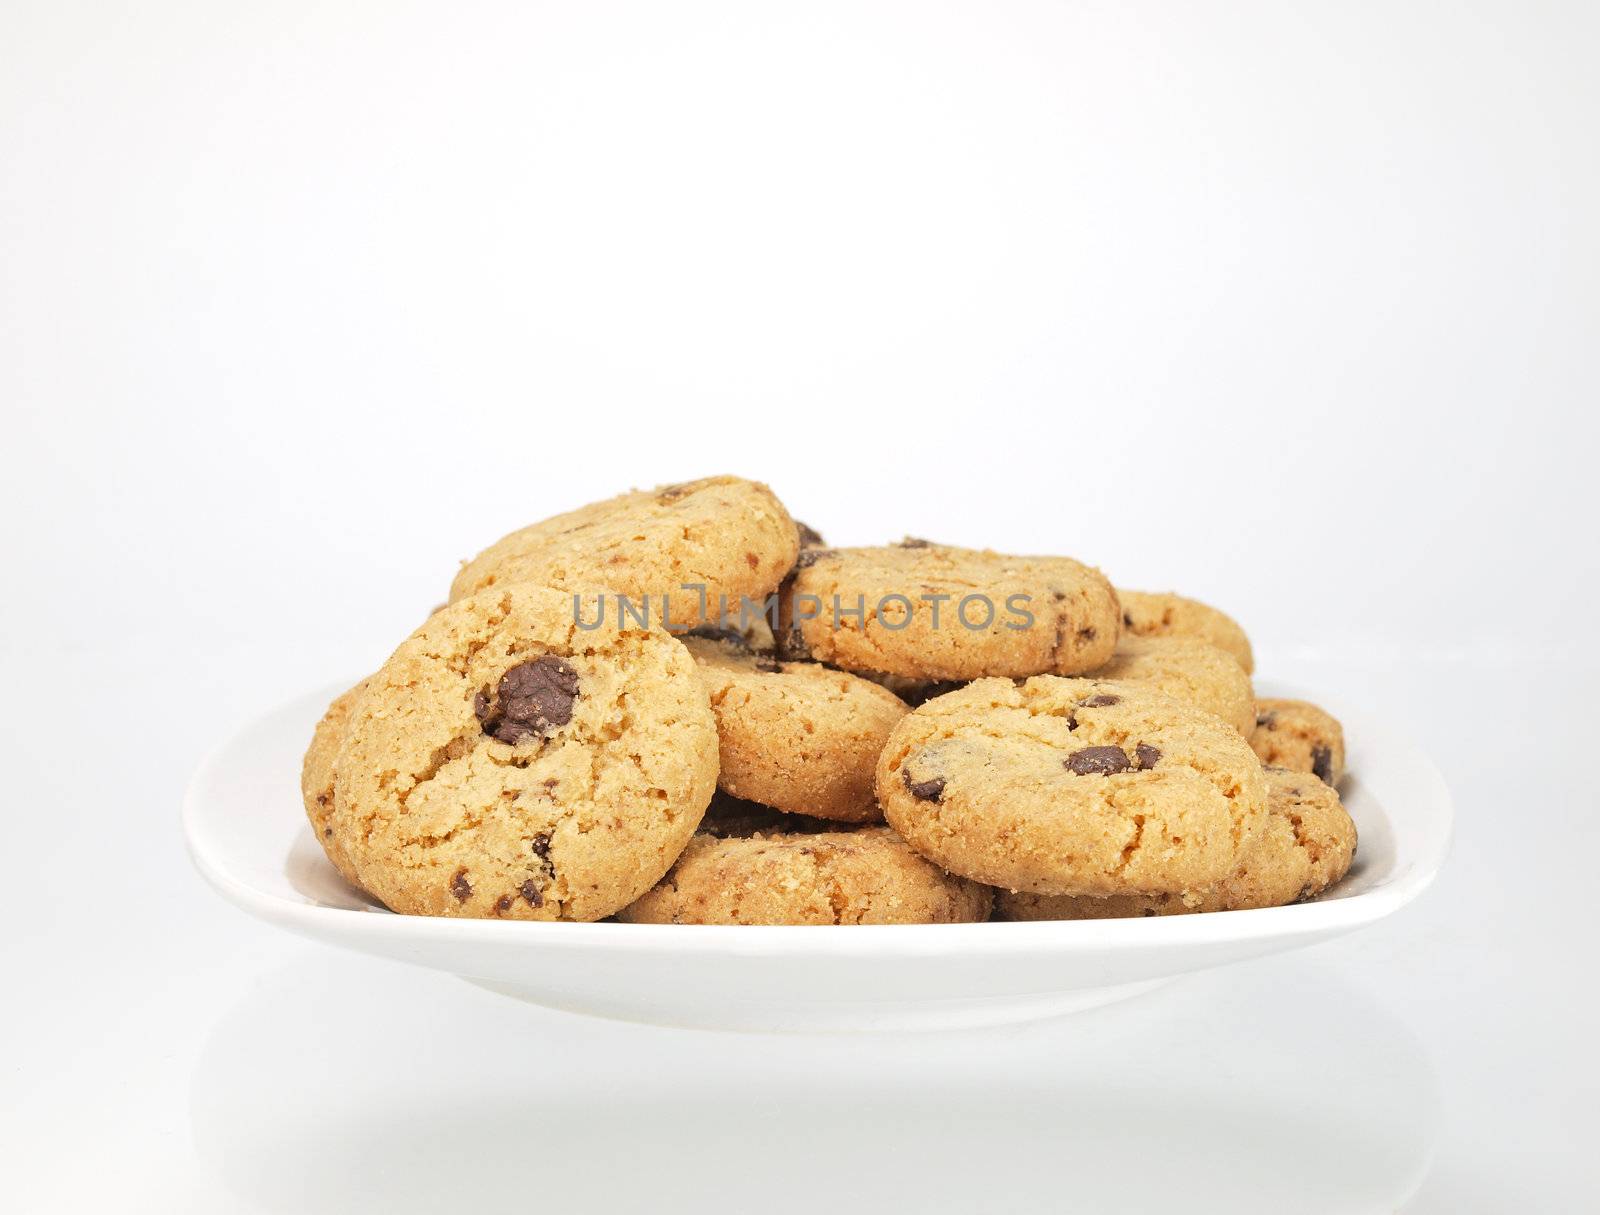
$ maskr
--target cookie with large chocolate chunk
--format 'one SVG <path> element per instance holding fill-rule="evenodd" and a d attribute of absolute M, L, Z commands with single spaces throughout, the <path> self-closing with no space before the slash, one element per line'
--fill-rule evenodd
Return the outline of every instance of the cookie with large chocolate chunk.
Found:
<path fill-rule="evenodd" d="M 660 879 L 694 832 L 715 788 L 718 739 L 709 701 L 687 649 L 664 631 L 637 627 L 578 629 L 570 593 L 511 584 L 459 600 L 434 615 L 396 651 L 352 706 L 336 758 L 330 826 L 361 885 L 396 911 L 416 914 L 586 921 L 601 919 L 631 902 Z"/>
<path fill-rule="evenodd" d="M 1234 619 L 1220 610 L 1202 602 L 1172 593 L 1149 593 L 1118 588 L 1117 593 L 1122 606 L 1124 633 L 1139 637 L 1167 636 L 1192 638 L 1207 642 L 1230 653 L 1248 674 L 1254 673 L 1253 651 L 1248 636 Z"/>
<path fill-rule="evenodd" d="M 1257 701 L 1254 726 L 1249 736 L 1253 748 L 1263 763 L 1313 774 L 1330 785 L 1337 785 L 1345 771 L 1345 744 L 1341 722 L 1316 705 L 1302 700 L 1280 698 L 1265 698 Z"/>
<path fill-rule="evenodd" d="M 737 632 L 683 637 L 694 658 L 716 716 L 720 749 L 719 787 L 731 795 L 795 813 L 848 822 L 881 820 L 873 789 L 876 761 L 892 729 L 909 707 L 884 688 L 850 674 L 813 663 L 787 663 L 749 647 Z"/>
<path fill-rule="evenodd" d="M 1265 826 L 1230 874 L 1211 889 L 1180 894 L 1091 897 L 1056 896 L 1002 891 L 997 898 L 997 918 L 1016 920 L 1051 920 L 1137 917 L 1272 907 L 1312 899 L 1342 879 L 1352 864 L 1357 842 L 1356 828 L 1335 791 L 1313 775 L 1280 768 L 1266 768 L 1268 818 Z"/>
<path fill-rule="evenodd" d="M 1045 673 L 1070 674 L 1093 669 L 1111 658 L 1122 619 L 1115 593 L 1100 571 L 1066 557 L 1022 557 L 908 539 L 897 546 L 806 550 L 780 592 L 778 642 L 785 657 L 809 658 L 847 669 L 933 682 Z"/>
<path fill-rule="evenodd" d="M 451 585 L 452 602 L 487 588 L 522 583 L 554 587 L 588 596 L 609 592 L 627 597 L 635 610 L 647 610 L 650 623 L 686 629 L 737 614 L 742 598 L 759 606 L 795 563 L 800 544 L 798 527 L 768 486 L 736 477 L 724 476 L 619 495 L 514 531 L 466 562 Z M 615 613 L 615 602 L 604 605 Z"/>
<path fill-rule="evenodd" d="M 876 785 L 888 821 L 914 850 L 953 873 L 1002 888 L 1046 894 L 1176 894 L 1209 889 L 1234 869 L 1266 819 L 1266 791 L 1261 765 L 1240 733 L 1216 717 L 1139 683 L 1040 676 L 1021 682 L 985 678 L 930 701 L 901 719 L 879 761 Z"/>
<path fill-rule="evenodd" d="M 1230 653 L 1199 639 L 1175 636 L 1122 637 L 1109 663 L 1093 672 L 1095 678 L 1139 682 L 1219 716 L 1248 738 L 1256 724 L 1256 706 L 1250 677 Z"/>

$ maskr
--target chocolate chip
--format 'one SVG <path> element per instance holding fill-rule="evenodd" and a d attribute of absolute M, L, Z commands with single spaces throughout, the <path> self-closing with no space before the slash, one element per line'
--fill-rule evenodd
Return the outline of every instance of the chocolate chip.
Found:
<path fill-rule="evenodd" d="M 1113 694 L 1097 694 L 1077 703 L 1079 707 L 1104 707 L 1116 705 L 1121 702 L 1121 697 Z"/>
<path fill-rule="evenodd" d="M 486 733 L 502 742 L 516 744 L 528 738 L 544 735 L 571 720 L 573 705 L 579 690 L 578 674 L 563 660 L 550 654 L 511 668 L 501 676 L 493 702 L 482 690 L 474 697 L 474 711 Z"/>
<path fill-rule="evenodd" d="M 1064 767 L 1078 775 L 1113 774 L 1128 771 L 1131 765 L 1127 755 L 1119 746 L 1092 746 L 1075 752 L 1064 760 Z"/>
<path fill-rule="evenodd" d="M 915 549 L 928 548 L 933 546 L 932 542 L 925 539 L 907 536 L 899 542 L 898 547 L 908 549 Z"/>
<path fill-rule="evenodd" d="M 782 669 L 781 663 L 774 655 L 762 654 L 757 657 L 755 661 L 756 669 L 763 673 L 780 673 Z"/>
<path fill-rule="evenodd" d="M 805 523 L 797 520 L 796 525 L 800 548 L 811 548 L 824 546 L 825 542 L 822 535 Z"/>
<path fill-rule="evenodd" d="M 455 873 L 450 883 L 450 892 L 460 901 L 465 902 L 472 894 L 472 888 L 467 879 L 467 872 L 464 868 Z"/>
<path fill-rule="evenodd" d="M 502 896 L 495 902 L 494 909 L 496 915 L 502 915 L 510 909 L 513 901 L 511 896 Z"/>
<path fill-rule="evenodd" d="M 534 835 L 530 842 L 532 853 L 541 858 L 548 858 L 551 841 L 551 832 L 541 832 Z"/>
<path fill-rule="evenodd" d="M 519 888 L 522 896 L 530 905 L 537 908 L 543 904 L 542 892 L 537 883 L 530 879 L 524 881 Z"/>
<path fill-rule="evenodd" d="M 820 560 L 833 557 L 837 555 L 835 550 L 823 548 L 808 548 L 798 554 L 794 568 L 799 569 L 809 568 Z"/>
<path fill-rule="evenodd" d="M 908 768 L 901 771 L 904 784 L 914 797 L 920 800 L 937 802 L 941 801 L 946 784 L 945 778 L 936 777 L 920 781 L 914 780 Z"/>
<path fill-rule="evenodd" d="M 1135 746 L 1136 765 L 1139 770 L 1151 770 L 1161 758 L 1161 751 L 1157 748 L 1141 742 Z"/>
<path fill-rule="evenodd" d="M 1092 626 L 1087 626 L 1079 629 L 1077 634 L 1079 638 L 1087 642 L 1092 641 L 1097 637 L 1097 630 Z"/>
<path fill-rule="evenodd" d="M 1256 725 L 1259 727 L 1266 727 L 1270 728 L 1275 724 L 1277 715 L 1275 711 L 1265 711 L 1257 714 L 1256 719 Z"/>
<path fill-rule="evenodd" d="M 1130 629 L 1134 627 L 1134 621 L 1130 613 L 1124 611 L 1123 618 L 1122 617 L 1124 626 Z"/>
<path fill-rule="evenodd" d="M 1314 746 L 1312 753 L 1312 773 L 1325 783 L 1332 785 L 1332 754 L 1330 748 L 1323 746 Z"/>

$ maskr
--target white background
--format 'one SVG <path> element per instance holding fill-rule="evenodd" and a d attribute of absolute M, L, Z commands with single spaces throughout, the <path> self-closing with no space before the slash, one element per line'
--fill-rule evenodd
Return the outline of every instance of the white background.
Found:
<path fill-rule="evenodd" d="M 506 1203 L 675 1207 L 725 1184 L 750 1201 L 1034 1207 L 1112 1188 L 1132 1210 L 1176 1176 L 1200 1205 L 1223 1174 L 1241 1185 L 1235 1209 L 1392 1210 L 1415 1186 L 1417 1211 L 1577 1209 L 1594 1133 L 1592 874 L 1596 556 L 1600 293 L 1600 10 L 1582 3 L 412 4 L 4 3 L 0 7 L 0 502 L 7 590 L 0 603 L 10 931 L 3 935 L 5 1179 L 25 1210 L 294 1211 Z M 456 562 L 509 528 L 624 488 L 726 471 L 761 478 L 835 543 L 918 536 L 1084 557 L 1125 585 L 1188 590 L 1239 615 L 1269 671 L 1368 698 L 1433 751 L 1459 799 L 1456 856 L 1426 901 L 1365 936 L 1192 982 L 1093 1021 L 922 1040 L 791 1042 L 616 1027 L 517 1008 L 446 980 L 282 940 L 221 905 L 188 869 L 176 828 L 177 797 L 199 755 L 254 713 L 318 684 L 370 670 L 443 594 Z"/>

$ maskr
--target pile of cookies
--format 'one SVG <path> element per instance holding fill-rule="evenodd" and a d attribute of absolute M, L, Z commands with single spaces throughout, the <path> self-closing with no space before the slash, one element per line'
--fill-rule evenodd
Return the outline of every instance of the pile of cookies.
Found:
<path fill-rule="evenodd" d="M 720 477 L 621 495 L 526 527 L 501 539 L 461 567 L 448 598 L 377 672 L 335 700 L 317 726 L 301 773 L 305 807 L 319 842 L 344 878 L 398 912 L 429 915 L 686 924 L 845 924 L 1121 917 L 1266 907 L 1314 897 L 1346 874 L 1357 833 L 1335 790 L 1345 762 L 1340 724 L 1313 704 L 1254 698 L 1250 641 L 1230 617 L 1190 598 L 1115 589 L 1098 570 L 1066 557 L 1018 557 L 909 539 L 882 547 L 830 548 L 758 482 Z"/>

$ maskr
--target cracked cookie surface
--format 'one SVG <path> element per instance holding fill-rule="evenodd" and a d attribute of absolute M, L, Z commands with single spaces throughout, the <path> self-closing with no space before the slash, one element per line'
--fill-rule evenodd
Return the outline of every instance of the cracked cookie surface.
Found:
<path fill-rule="evenodd" d="M 628 904 L 659 880 L 694 832 L 714 790 L 717 767 L 716 724 L 689 652 L 659 629 L 577 628 L 570 594 L 517 584 L 481 592 L 437 612 L 395 652 L 354 704 L 336 760 L 332 826 L 362 886 L 395 910 L 414 914 L 595 921 Z"/>
<path fill-rule="evenodd" d="M 997 917 L 1012 920 L 1048 920 L 1138 917 L 1271 907 L 1314 898 L 1340 880 L 1350 869 L 1357 843 L 1356 828 L 1337 793 L 1314 775 L 1277 768 L 1265 769 L 1268 800 L 1268 821 L 1233 873 L 1213 888 L 1187 895 L 1079 897 L 1002 892 L 997 896 Z"/>
<path fill-rule="evenodd" d="M 1234 619 L 1220 610 L 1202 602 L 1172 593 L 1151 593 L 1118 588 L 1117 592 L 1122 608 L 1124 633 L 1140 637 L 1159 636 L 1189 637 L 1207 642 L 1230 653 L 1249 676 L 1254 673 L 1253 651 L 1248 636 Z"/>
<path fill-rule="evenodd" d="M 879 760 L 876 789 L 888 821 L 915 850 L 947 870 L 994 886 L 1046 894 L 1181 893 L 1209 888 L 1231 872 L 1266 820 L 1266 791 L 1261 765 L 1239 733 L 1214 716 L 1142 685 L 1118 681 L 1040 676 L 1021 683 L 988 678 L 929 701 L 901 720 Z"/>
<path fill-rule="evenodd" d="M 930 682 L 1045 673 L 1070 674 L 1097 668 L 1111 657 L 1122 620 L 1115 593 L 1101 572 L 1070 558 L 1014 556 L 908 540 L 894 546 L 806 550 L 780 593 L 779 645 L 785 657 L 809 658 L 842 668 Z"/>
<path fill-rule="evenodd" d="M 981 922 L 989 917 L 993 896 L 989 888 L 946 873 L 911 850 L 892 829 L 879 825 L 848 829 L 818 820 L 747 809 L 718 797 L 722 812 L 714 811 L 661 883 L 617 916 L 635 923 L 776 925 L 891 924 Z"/>
<path fill-rule="evenodd" d="M 301 784 L 304 805 L 314 836 L 328 858 L 346 882 L 359 888 L 360 883 L 343 846 L 332 825 L 337 753 L 343 743 L 350 716 L 370 680 L 363 680 L 333 700 L 315 727 L 312 739 L 303 760 Z"/>
<path fill-rule="evenodd" d="M 613 591 L 639 604 L 649 595 L 652 623 L 691 628 L 719 618 L 719 599 L 734 613 L 742 596 L 760 603 L 794 564 L 801 543 L 798 527 L 768 486 L 736 477 L 722 476 L 644 491 L 634 491 L 558 515 L 510 533 L 464 564 L 451 585 L 452 602 L 489 587 L 528 582 L 589 596 Z M 659 611 L 662 595 L 667 595 L 671 613 Z M 704 587 L 704 602 L 699 592 L 681 589 L 686 585 Z"/>
<path fill-rule="evenodd" d="M 1122 637 L 1110 662 L 1093 672 L 1095 678 L 1126 680 L 1143 684 L 1217 715 L 1248 739 L 1256 725 L 1256 705 L 1250 677 L 1231 654 L 1214 645 L 1192 638 L 1174 636 Z"/>
<path fill-rule="evenodd" d="M 717 636 L 684 636 L 682 640 L 694 657 L 716 717 L 720 749 L 719 787 L 728 794 L 793 813 L 846 822 L 880 821 L 882 816 L 874 796 L 875 764 L 892 729 L 909 707 L 886 689 L 848 673 L 812 663 L 789 663 L 750 648 L 739 634 L 730 632 Z"/>
<path fill-rule="evenodd" d="M 1281 698 L 1264 698 L 1256 702 L 1255 722 L 1249 737 L 1253 748 L 1264 764 L 1311 773 L 1330 785 L 1337 785 L 1345 771 L 1345 747 L 1342 726 L 1338 720 L 1315 704 L 1301 700 Z"/>

